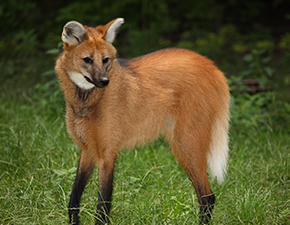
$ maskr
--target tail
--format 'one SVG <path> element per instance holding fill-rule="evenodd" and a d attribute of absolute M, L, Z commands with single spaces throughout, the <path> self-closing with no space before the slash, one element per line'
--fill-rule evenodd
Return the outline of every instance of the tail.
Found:
<path fill-rule="evenodd" d="M 227 167 L 228 151 L 229 151 L 228 144 L 229 140 L 228 136 L 229 120 L 229 112 L 228 108 L 225 108 L 221 115 L 218 116 L 213 126 L 212 132 L 211 136 L 210 151 L 208 155 L 208 163 L 211 175 L 214 180 L 216 177 L 219 184 L 223 182 L 225 174 L 226 174 Z"/>

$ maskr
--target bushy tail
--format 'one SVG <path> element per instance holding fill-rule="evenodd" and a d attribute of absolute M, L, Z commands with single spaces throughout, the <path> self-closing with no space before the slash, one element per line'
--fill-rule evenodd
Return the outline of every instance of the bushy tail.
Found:
<path fill-rule="evenodd" d="M 228 144 L 229 139 L 228 139 L 229 117 L 228 109 L 226 109 L 216 120 L 213 127 L 212 132 L 212 134 L 210 146 L 210 151 L 208 155 L 208 163 L 211 175 L 214 180 L 216 177 L 219 184 L 223 182 L 225 174 L 226 174 L 227 167 L 228 151 L 229 151 Z"/>

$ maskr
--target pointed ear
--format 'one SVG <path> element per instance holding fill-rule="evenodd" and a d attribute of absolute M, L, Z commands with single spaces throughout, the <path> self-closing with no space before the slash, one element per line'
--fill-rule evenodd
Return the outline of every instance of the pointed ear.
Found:
<path fill-rule="evenodd" d="M 103 37 L 108 43 L 112 43 L 114 40 L 118 31 L 119 27 L 124 23 L 124 19 L 123 18 L 119 18 L 110 22 L 104 26 L 102 30 L 103 36 Z"/>
<path fill-rule="evenodd" d="M 64 26 L 62 34 L 62 40 L 63 42 L 68 44 L 69 45 L 73 45 L 75 46 L 79 44 L 87 37 L 85 29 L 81 23 L 74 21 L 70 21 Z"/>

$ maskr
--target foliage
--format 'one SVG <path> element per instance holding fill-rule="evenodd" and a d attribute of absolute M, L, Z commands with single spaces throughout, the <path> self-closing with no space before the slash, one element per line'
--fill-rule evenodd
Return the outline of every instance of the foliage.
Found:
<path fill-rule="evenodd" d="M 53 68 L 42 73 L 42 77 L 49 77 L 53 76 L 53 79 L 48 80 L 44 83 L 37 83 L 35 86 L 35 93 L 33 96 L 33 100 L 37 101 L 38 102 L 37 109 L 40 111 L 45 110 L 48 115 L 52 113 L 55 114 L 59 115 L 63 113 L 64 111 L 64 99 L 57 80 L 55 76 L 55 72 Z M 54 56 L 55 56 L 55 61 L 60 53 L 60 47 L 62 46 L 62 42 L 57 45 L 58 48 L 51 49 L 46 52 L 46 54 Z"/>
<path fill-rule="evenodd" d="M 37 3 L 31 0 L 30 1 L 24 0 L 11 0 L 9 1 L 2 1 L 0 5 L 0 16 L 1 18 L 0 23 L 1 31 L 5 33 L 6 34 L 11 34 L 16 29 L 20 26 L 23 25 L 23 21 L 30 18 L 30 12 L 37 9 Z M 29 25 L 28 22 L 27 24 L 26 22 L 26 29 Z M 32 21 L 28 21 L 31 22 L 32 24 Z M 23 31 L 22 29 L 21 32 Z"/>
<path fill-rule="evenodd" d="M 248 69 L 243 71 L 240 75 L 245 78 L 251 77 L 252 78 L 258 79 L 258 80 L 262 86 L 266 86 L 269 82 L 269 79 L 273 77 L 274 69 L 269 66 L 269 63 L 272 58 L 271 56 L 264 56 L 265 52 L 266 54 L 266 49 L 262 49 L 258 50 L 257 49 L 253 49 L 250 54 L 246 54 L 244 57 L 244 61 L 249 64 L 248 65 Z"/>
<path fill-rule="evenodd" d="M 37 109 L 40 110 L 45 110 L 45 111 L 49 116 L 51 111 L 52 112 L 59 115 L 63 113 L 64 111 L 64 103 L 63 96 L 56 79 L 54 79 L 42 84 L 39 83 L 35 85 L 36 92 L 33 96 L 33 99 L 38 102 Z"/>
<path fill-rule="evenodd" d="M 243 51 L 243 46 L 249 50 L 249 42 L 254 43 L 256 48 L 273 48 L 274 39 L 272 33 L 278 34 L 275 38 L 281 37 L 280 45 L 283 49 L 287 49 L 287 37 L 285 33 L 289 32 L 287 19 L 289 16 L 285 10 L 289 5 L 289 1 L 283 0 L 270 2 L 260 1 L 245 2 L 231 1 L 220 2 L 207 0 L 189 1 L 188 0 L 180 2 L 173 0 L 150 1 L 146 0 L 138 1 L 133 0 L 115 1 L 110 0 L 90 1 L 66 0 L 58 1 L 53 4 L 48 0 L 39 1 L 33 0 L 26 1 L 22 0 L 18 1 L 1 1 L 0 6 L 0 54 L 9 53 L 10 57 L 16 54 L 30 54 L 37 50 L 49 49 L 53 47 L 59 42 L 61 30 L 64 24 L 70 20 L 77 20 L 85 24 L 94 26 L 104 24 L 117 17 L 124 17 L 126 22 L 122 29 L 119 39 L 122 43 L 120 47 L 121 55 L 132 56 L 143 54 L 161 47 L 175 46 L 177 45 L 186 46 L 194 44 L 198 51 L 210 53 L 210 49 L 220 51 L 226 46 L 235 46 L 236 51 Z M 264 19 L 265 12 L 270 12 L 276 20 L 269 21 Z M 273 31 L 266 27 L 275 27 L 274 23 L 280 26 L 282 32 Z M 238 33 L 242 33 L 243 37 L 239 37 Z"/>
<path fill-rule="evenodd" d="M 271 130 L 275 128 L 286 128 L 289 120 L 290 110 L 290 104 L 281 100 L 277 100 L 275 92 L 262 92 L 254 95 L 250 95 L 246 93 L 242 93 L 237 96 L 232 96 L 231 103 L 231 119 L 233 126 L 244 127 L 250 128 L 254 126 L 262 130 L 268 129 Z"/>
<path fill-rule="evenodd" d="M 285 49 L 290 50 L 290 33 L 287 33 L 283 35 L 279 44 L 282 49 Z"/>
<path fill-rule="evenodd" d="M 287 101 L 277 98 L 277 92 L 276 87 L 268 87 L 274 75 L 275 71 L 270 64 L 271 57 L 266 49 L 253 49 L 252 51 L 244 56 L 244 60 L 247 64 L 247 67 L 242 71 L 241 71 L 239 76 L 230 76 L 228 80 L 232 96 L 231 99 L 231 119 L 232 123 L 239 127 L 243 126 L 248 128 L 253 127 L 258 127 L 261 129 L 269 129 L 271 130 L 275 127 L 283 127 L 287 126 L 287 122 L 290 118 L 290 105 Z M 264 91 L 257 93 L 248 93 L 248 88 L 241 81 L 246 79 L 257 79 L 260 88 L 265 88 Z"/>

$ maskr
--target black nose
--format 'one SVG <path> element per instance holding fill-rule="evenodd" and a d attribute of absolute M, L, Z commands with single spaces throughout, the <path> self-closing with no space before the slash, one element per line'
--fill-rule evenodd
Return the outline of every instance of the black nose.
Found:
<path fill-rule="evenodd" d="M 108 85 L 109 81 L 109 79 L 107 78 L 102 78 L 100 79 L 100 83 L 103 87 L 104 86 Z"/>

